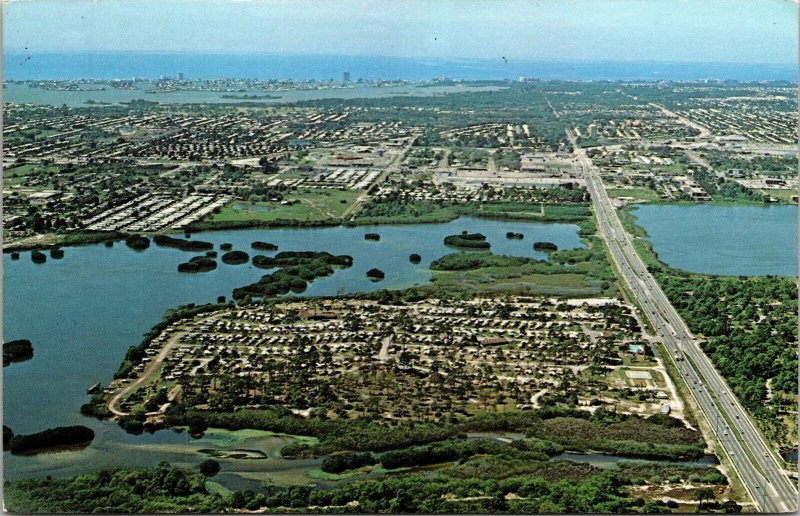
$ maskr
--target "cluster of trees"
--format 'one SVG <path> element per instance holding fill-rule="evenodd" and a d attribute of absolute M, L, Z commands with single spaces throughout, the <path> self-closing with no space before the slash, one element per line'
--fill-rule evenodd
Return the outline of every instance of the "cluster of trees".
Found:
<path fill-rule="evenodd" d="M 716 467 L 673 463 L 647 463 L 619 462 L 617 466 L 619 474 L 635 485 L 642 485 L 647 483 L 656 484 L 665 482 L 678 483 L 685 481 L 698 484 L 721 485 L 728 485 L 728 479 Z"/>
<path fill-rule="evenodd" d="M 205 477 L 200 473 L 186 469 L 174 468 L 164 462 L 153 468 L 106 470 L 86 474 L 70 479 L 47 478 L 19 480 L 5 483 L 6 506 L 9 511 L 21 513 L 115 513 L 120 514 L 143 513 L 219 513 L 227 507 L 222 497 L 209 494 L 205 487 Z"/>
<path fill-rule="evenodd" d="M 371 268 L 373 269 L 368 270 L 366 274 L 368 278 L 372 279 L 373 280 L 381 280 L 385 278 L 385 274 L 382 270 L 375 268 Z"/>
<path fill-rule="evenodd" d="M 33 347 L 31 342 L 26 339 L 19 339 L 6 342 L 3 343 L 3 365 L 4 367 L 14 362 L 19 362 L 31 359 L 33 356 Z"/>
<path fill-rule="evenodd" d="M 440 200 L 420 201 L 403 198 L 401 193 L 379 200 L 372 200 L 364 204 L 354 221 L 359 224 L 376 224 L 387 223 L 396 224 L 430 222 L 447 222 L 463 215 L 505 220 L 518 220 L 544 222 L 579 222 L 589 217 L 590 212 L 586 203 L 586 190 L 578 189 L 554 188 L 553 189 L 535 190 L 505 191 L 502 196 L 505 200 L 495 200 L 483 202 L 474 200 L 459 201 Z M 535 203 L 546 203 L 544 213 Z"/>
<path fill-rule="evenodd" d="M 193 424 L 198 427 L 209 426 L 235 430 L 248 428 L 318 437 L 319 443 L 314 445 L 294 444 L 281 451 L 285 457 L 304 457 L 325 455 L 338 451 L 388 451 L 445 440 L 475 432 L 518 432 L 542 441 L 548 441 L 547 447 L 535 450 L 549 455 L 545 450 L 556 445 L 575 451 L 602 451 L 626 456 L 650 458 L 695 458 L 703 455 L 703 443 L 699 433 L 686 427 L 680 420 L 660 415 L 648 418 L 612 413 L 599 409 L 592 415 L 584 411 L 557 407 L 548 407 L 533 411 L 519 412 L 484 413 L 441 424 L 404 422 L 391 425 L 384 422 L 365 419 L 329 419 L 316 416 L 303 418 L 282 407 L 272 407 L 265 409 L 245 409 L 229 412 L 188 409 L 174 403 L 167 412 L 165 423 L 171 426 Z"/>
<path fill-rule="evenodd" d="M 796 411 L 795 403 L 790 400 L 797 392 L 797 286 L 791 278 L 769 277 L 707 277 L 685 274 L 663 268 L 656 269 L 657 278 L 665 293 L 684 318 L 692 331 L 707 338 L 703 348 L 744 406 L 755 415 L 771 439 L 791 441 L 777 416 L 780 411 Z M 773 395 L 768 397 L 767 381 Z"/>
<path fill-rule="evenodd" d="M 376 464 L 378 461 L 374 455 L 370 453 L 363 453 L 345 452 L 326 456 L 321 463 L 321 467 L 322 471 L 330 473 L 340 473 L 346 471 Z"/>
<path fill-rule="evenodd" d="M 512 232 L 507 232 L 506 234 L 506 238 L 509 239 L 515 239 L 520 240 L 524 238 L 524 234 L 520 233 Z"/>
<path fill-rule="evenodd" d="M 352 265 L 352 257 L 347 255 L 336 256 L 326 252 L 284 252 L 277 253 L 274 257 L 259 255 L 254 256 L 252 262 L 256 267 L 269 269 L 277 267 L 282 267 L 271 274 L 263 276 L 258 282 L 242 287 L 234 289 L 233 294 L 234 299 L 242 299 L 247 296 L 264 297 L 284 294 L 290 291 L 301 292 L 307 288 L 307 282 L 312 281 L 317 278 L 331 275 L 334 271 L 333 266 L 348 267 Z"/>
<path fill-rule="evenodd" d="M 147 249 L 150 245 L 150 240 L 146 237 L 138 235 L 133 235 L 125 239 L 126 245 L 131 248 L 137 250 L 143 250 Z"/>
<path fill-rule="evenodd" d="M 526 462 L 494 456 L 475 457 L 441 474 L 413 473 L 345 483 L 330 489 L 320 489 L 313 486 L 278 486 L 267 482 L 259 491 L 246 490 L 224 495 L 208 493 L 204 473 L 173 467 L 164 462 L 152 468 L 105 470 L 69 479 L 50 478 L 18 480 L 5 483 L 6 505 L 11 512 L 26 513 L 211 513 L 267 510 L 267 512 L 336 512 L 395 513 L 668 513 L 670 507 L 659 501 L 647 501 L 630 495 L 625 477 L 613 471 L 605 471 L 586 465 L 576 465 L 557 462 Z"/>
<path fill-rule="evenodd" d="M 12 453 L 29 453 L 50 448 L 80 444 L 89 443 L 94 439 L 94 431 L 88 427 L 78 425 L 74 426 L 58 427 L 31 434 L 24 435 L 22 434 L 13 435 L 9 441 L 9 448 Z"/>
<path fill-rule="evenodd" d="M 563 448 L 555 443 L 538 440 L 516 440 L 509 444 L 490 439 L 468 439 L 466 440 L 437 442 L 420 447 L 413 447 L 386 452 L 380 458 L 381 465 L 387 469 L 405 468 L 457 461 L 477 455 L 498 455 L 510 458 L 539 461 L 546 461 L 551 456 L 562 452 Z"/>
<path fill-rule="evenodd" d="M 701 168 L 693 173 L 693 177 L 712 197 L 715 201 L 734 201 L 739 200 L 758 201 L 762 201 L 766 198 L 763 194 L 748 189 L 737 183 L 732 181 L 728 181 L 723 178 L 719 178 L 712 172 Z"/>
<path fill-rule="evenodd" d="M 367 240 L 375 241 L 379 241 L 381 236 L 377 233 L 366 233 L 364 238 Z"/>
<path fill-rule="evenodd" d="M 492 246 L 486 240 L 486 236 L 480 233 L 470 233 L 464 231 L 460 234 L 447 236 L 444 240 L 445 245 L 456 247 L 472 249 L 483 249 L 488 250 Z"/>
<path fill-rule="evenodd" d="M 31 253 L 31 259 L 33 263 L 42 264 L 40 263 L 45 263 L 47 259 L 47 256 L 42 252 L 38 250 L 33 250 Z"/>
<path fill-rule="evenodd" d="M 195 240 L 190 240 L 162 235 L 157 235 L 153 238 L 153 242 L 158 246 L 171 247 L 187 251 L 204 251 L 213 249 L 213 243 Z"/>
<path fill-rule="evenodd" d="M 509 267 L 520 266 L 529 263 L 539 262 L 528 258 L 497 255 L 492 253 L 467 251 L 469 252 L 458 252 L 449 254 L 433 261 L 430 266 L 431 270 L 451 271 L 466 270 L 489 267 Z"/>
<path fill-rule="evenodd" d="M 557 245 L 550 242 L 536 242 L 532 245 L 534 250 L 547 251 L 557 251 L 558 249 Z"/>
<path fill-rule="evenodd" d="M 453 166 L 457 162 L 464 166 L 487 166 L 489 158 L 489 154 L 486 150 L 456 147 L 452 149 L 448 157 L 448 164 Z M 495 146 L 488 143 L 488 141 L 482 142 L 474 141 L 476 147 L 488 147 Z M 484 145 L 480 145 L 479 143 L 485 143 Z M 495 144 L 497 141 L 495 138 Z"/>
<path fill-rule="evenodd" d="M 304 486 L 286 487 L 270 486 L 267 496 L 258 502 L 265 508 L 286 507 L 296 510 L 306 510 L 310 507 L 327 507 L 329 511 L 350 512 L 354 508 L 367 513 L 596 513 L 670 512 L 664 504 L 631 497 L 627 492 L 624 481 L 612 472 L 596 472 L 579 480 L 566 479 L 555 482 L 547 480 L 538 475 L 495 476 L 463 478 L 448 474 L 429 475 L 422 472 L 347 483 L 328 490 L 316 489 Z M 243 507 L 253 507 L 247 503 L 259 497 L 257 493 L 244 493 L 246 498 L 241 500 Z M 509 463 L 504 460 L 507 472 Z"/>
<path fill-rule="evenodd" d="M 507 168 L 510 170 L 519 170 L 520 166 L 520 154 L 515 151 L 503 151 L 502 149 L 498 149 L 494 155 L 494 161 L 498 168 Z"/>
<path fill-rule="evenodd" d="M 245 263 L 249 260 L 249 256 L 246 252 L 239 250 L 233 250 L 227 252 L 223 254 L 221 258 L 224 263 L 232 265 L 236 265 Z"/>
<path fill-rule="evenodd" d="M 177 268 L 178 272 L 191 273 L 207 272 L 216 269 L 217 263 L 214 259 L 204 256 L 198 256 L 192 258 L 187 262 L 180 263 Z"/>

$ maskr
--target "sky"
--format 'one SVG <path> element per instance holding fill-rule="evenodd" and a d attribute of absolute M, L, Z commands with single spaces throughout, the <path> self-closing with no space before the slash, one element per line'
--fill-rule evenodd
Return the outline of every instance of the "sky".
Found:
<path fill-rule="evenodd" d="M 790 0 L 297 0 L 11 0 L 3 8 L 4 47 L 6 52 L 170 52 L 368 55 L 462 59 L 473 58 L 529 60 L 595 60 L 756 63 L 797 63 L 798 4 Z"/>

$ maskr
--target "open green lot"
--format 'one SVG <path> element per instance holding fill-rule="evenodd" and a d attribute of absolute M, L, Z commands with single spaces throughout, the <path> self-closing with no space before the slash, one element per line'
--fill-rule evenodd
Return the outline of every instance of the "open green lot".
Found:
<path fill-rule="evenodd" d="M 306 221 L 320 221 L 341 218 L 345 212 L 355 201 L 361 192 L 349 190 L 303 189 L 289 194 L 285 197 L 292 204 L 282 204 L 282 202 L 260 202 L 234 201 L 223 207 L 221 211 L 213 216 L 212 222 L 265 221 L 287 220 Z"/>
<path fill-rule="evenodd" d="M 640 200 L 649 201 L 656 201 L 661 199 L 660 195 L 655 191 L 649 188 L 643 187 L 639 187 L 635 188 L 626 189 L 618 188 L 611 188 L 607 189 L 608 195 L 613 198 L 628 197 Z"/>

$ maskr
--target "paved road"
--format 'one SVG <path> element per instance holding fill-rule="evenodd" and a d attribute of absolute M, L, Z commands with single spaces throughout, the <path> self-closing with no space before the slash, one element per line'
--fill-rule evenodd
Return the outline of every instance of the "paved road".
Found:
<path fill-rule="evenodd" d="M 598 221 L 598 227 L 609 248 L 614 263 L 667 349 L 716 437 L 721 449 L 726 453 L 749 494 L 761 511 L 773 513 L 795 511 L 797 507 L 797 487 L 788 477 L 782 466 L 782 461 L 767 444 L 724 380 L 715 369 L 682 319 L 667 298 L 634 249 L 632 239 L 624 229 L 606 192 L 598 171 L 582 149 L 575 147 L 577 159 L 583 169 Z"/>
<path fill-rule="evenodd" d="M 706 138 L 710 137 L 711 133 L 708 128 L 696 122 L 690 120 L 670 110 L 659 104 L 653 103 L 649 103 L 649 105 L 656 108 L 661 110 L 665 115 L 678 119 L 682 123 L 687 126 L 691 127 L 699 131 L 701 133 L 697 136 L 700 138 Z"/>
<path fill-rule="evenodd" d="M 413 136 L 406 146 L 371 184 L 342 215 L 342 220 L 351 220 L 355 217 L 363 203 L 368 200 L 371 196 L 368 192 L 375 185 L 381 184 L 389 175 L 389 174 L 398 170 L 417 140 L 417 136 Z"/>

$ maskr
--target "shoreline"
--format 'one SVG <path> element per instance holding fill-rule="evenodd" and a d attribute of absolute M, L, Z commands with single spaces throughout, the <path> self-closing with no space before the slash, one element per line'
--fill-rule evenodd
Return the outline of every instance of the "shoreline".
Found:
<path fill-rule="evenodd" d="M 288 219 L 273 221 L 261 221 L 256 219 L 243 221 L 200 222 L 195 226 L 182 229 L 156 232 L 140 232 L 132 233 L 120 231 L 99 232 L 77 231 L 63 234 L 51 233 L 30 236 L 15 242 L 3 244 L 2 252 L 6 254 L 21 251 L 46 250 L 55 248 L 74 247 L 102 243 L 110 240 L 115 242 L 122 241 L 133 235 L 140 235 L 151 238 L 157 235 L 168 235 L 181 233 L 199 234 L 215 231 L 250 230 L 255 229 L 296 229 L 338 227 L 355 227 L 426 224 L 445 224 L 463 217 L 520 223 L 548 223 L 579 224 L 589 217 L 572 217 L 554 218 L 545 216 L 540 219 L 487 214 L 477 211 L 472 213 L 457 213 L 453 216 L 443 217 L 425 220 L 366 220 L 362 222 L 355 220 L 330 219 L 317 221 L 293 221 Z M 777 206 L 798 206 L 798 203 L 774 203 L 768 204 L 739 201 L 726 201 L 698 203 L 689 201 L 636 201 L 617 208 L 632 215 L 639 205 L 655 205 L 685 207 L 704 206 L 766 208 Z M 26 242 L 38 237 L 42 242 Z M 642 227 L 637 225 L 637 229 L 644 231 Z"/>

